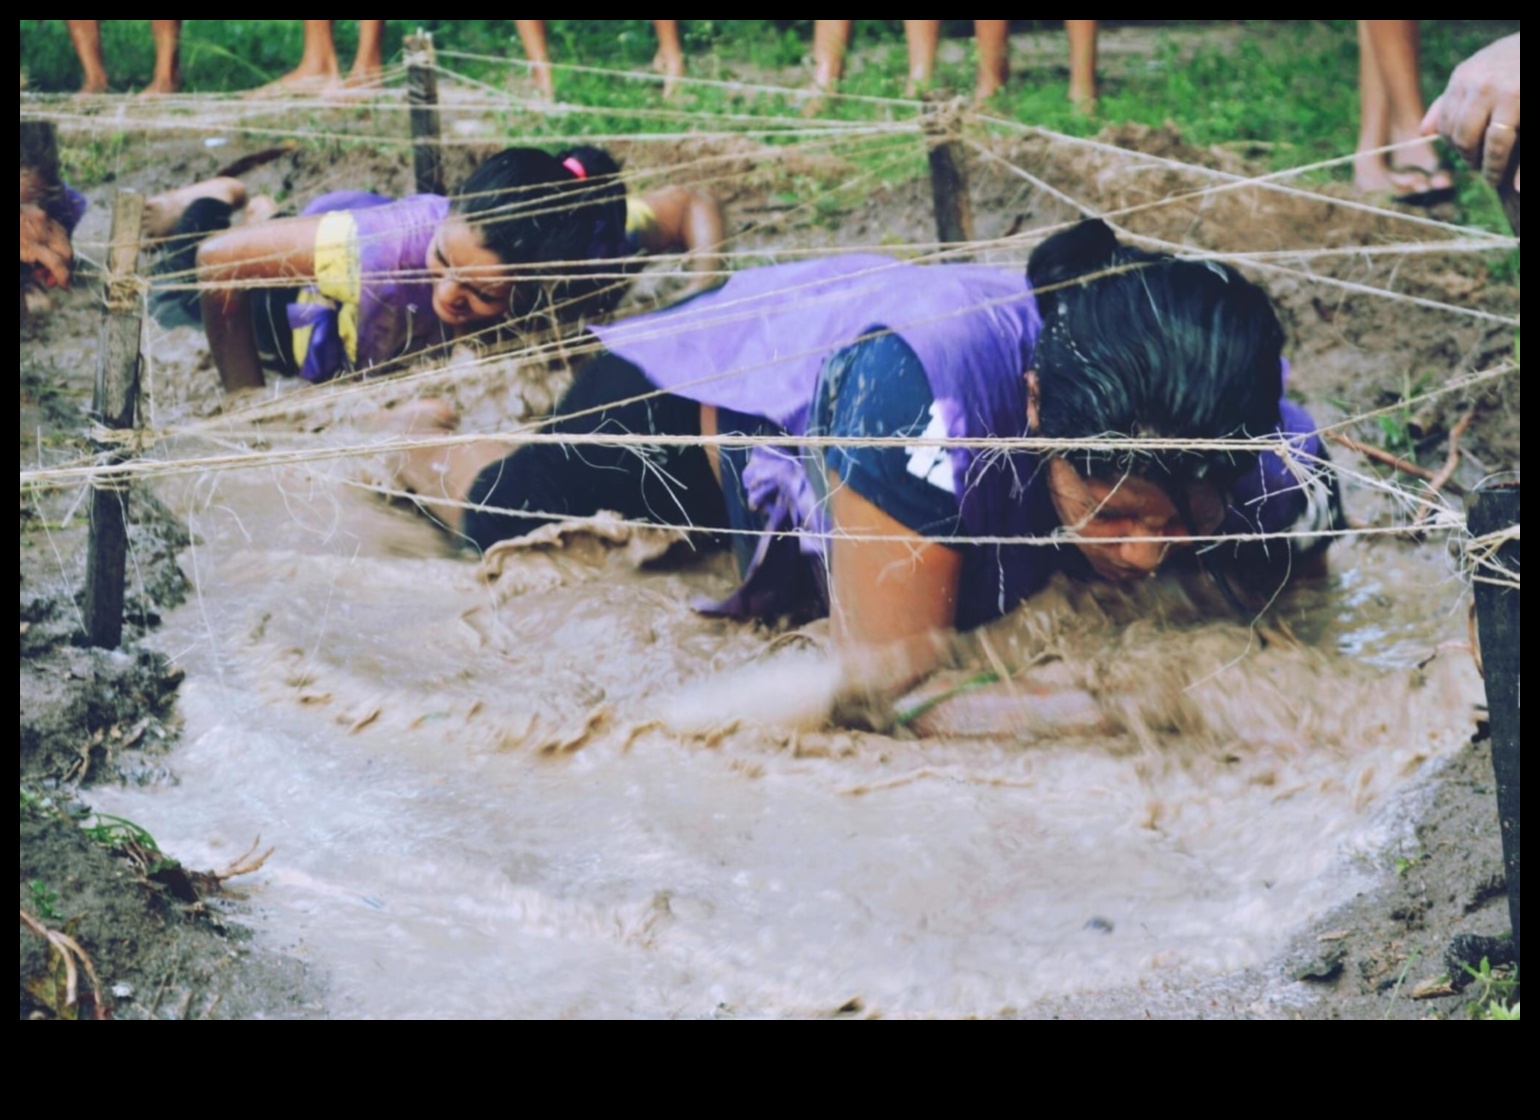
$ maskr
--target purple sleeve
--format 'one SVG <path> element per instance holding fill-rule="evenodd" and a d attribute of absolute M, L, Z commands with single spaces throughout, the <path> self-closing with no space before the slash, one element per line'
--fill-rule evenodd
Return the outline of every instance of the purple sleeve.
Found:
<path fill-rule="evenodd" d="M 393 199 L 370 192 L 354 190 L 339 190 L 318 196 L 301 211 L 302 215 L 310 216 L 332 212 L 367 209 L 392 203 Z"/>
<path fill-rule="evenodd" d="M 65 184 L 63 188 L 67 202 L 70 216 L 67 225 L 67 231 L 73 233 L 89 207 L 89 202 L 83 194 L 75 189 Z"/>
<path fill-rule="evenodd" d="M 1220 531 L 1225 534 L 1281 533 L 1288 532 L 1305 534 L 1289 538 L 1286 553 L 1299 557 L 1318 551 L 1330 543 L 1332 531 L 1343 526 L 1339 490 L 1314 420 L 1304 408 L 1286 399 L 1280 401 L 1280 433 L 1288 437 L 1296 453 L 1285 456 L 1270 450 L 1259 455 L 1257 463 L 1233 486 L 1226 518 Z M 1270 555 L 1275 551 L 1262 540 L 1263 552 Z"/>

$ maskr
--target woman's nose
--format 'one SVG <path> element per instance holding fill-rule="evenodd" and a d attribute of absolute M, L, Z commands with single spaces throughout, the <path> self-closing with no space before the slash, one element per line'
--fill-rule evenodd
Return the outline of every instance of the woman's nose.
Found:
<path fill-rule="evenodd" d="M 1119 559 L 1124 565 L 1141 571 L 1152 572 L 1159 568 L 1169 547 L 1168 541 L 1149 539 L 1125 541 L 1119 547 Z"/>
<path fill-rule="evenodd" d="M 439 280 L 436 286 L 436 294 L 438 301 L 443 307 L 458 311 L 463 310 L 464 298 L 457 281 L 449 279 Z"/>

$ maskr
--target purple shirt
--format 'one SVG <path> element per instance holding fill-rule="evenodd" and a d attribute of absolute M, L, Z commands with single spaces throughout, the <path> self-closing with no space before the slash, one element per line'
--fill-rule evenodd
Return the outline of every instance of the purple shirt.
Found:
<path fill-rule="evenodd" d="M 965 265 L 919 266 L 870 254 L 817 259 L 738 272 L 722 287 L 670 309 L 593 330 L 611 351 L 637 365 L 658 388 L 725 409 L 770 419 L 793 436 L 804 434 L 820 370 L 828 355 L 882 326 L 900 336 L 919 357 L 950 438 L 990 438 L 1027 436 L 1024 371 L 1029 368 L 1041 320 L 1024 270 Z M 1023 451 L 994 453 L 952 448 L 952 476 L 966 535 L 978 537 L 1044 537 L 1058 527 L 1037 453 Z M 1040 588 L 1062 561 L 1059 548 L 1008 544 L 969 546 L 959 596 L 959 623 L 973 625 L 1004 613 Z M 822 549 L 822 506 L 797 459 L 763 446 L 754 448 L 744 477 L 753 507 L 763 512 L 770 530 L 805 531 L 803 551 Z M 1306 501 L 1282 460 L 1269 452 L 1235 490 L 1225 532 L 1292 525 Z M 1310 432 L 1314 426 L 1302 409 L 1284 401 L 1284 431 Z M 770 550 L 763 548 L 745 575 L 745 591 L 763 580 L 758 569 Z M 768 603 L 774 596 L 740 594 L 740 602 Z M 1319 453 L 1319 440 L 1304 450 Z"/>
<path fill-rule="evenodd" d="M 396 201 L 366 191 L 337 191 L 318 197 L 303 210 L 303 215 L 349 214 L 351 227 L 323 228 L 316 241 L 317 286 L 307 288 L 288 310 L 289 325 L 296 333 L 296 358 L 303 378 L 320 383 L 347 369 L 365 370 L 442 340 L 446 337 L 431 307 L 433 283 L 427 273 L 428 252 L 437 228 L 449 212 L 449 199 L 436 195 L 415 195 Z"/>

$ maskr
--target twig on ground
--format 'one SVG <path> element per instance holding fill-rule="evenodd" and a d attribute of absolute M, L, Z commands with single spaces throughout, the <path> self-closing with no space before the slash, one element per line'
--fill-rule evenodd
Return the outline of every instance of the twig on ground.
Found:
<path fill-rule="evenodd" d="M 247 851 L 224 868 L 212 873 L 214 879 L 221 883 L 232 878 L 253 873 L 262 868 L 266 861 L 275 850 L 274 846 L 259 855 L 255 854 L 262 839 L 259 834 Z"/>
<path fill-rule="evenodd" d="M 1450 430 L 1448 440 L 1448 451 L 1444 463 L 1428 482 L 1429 489 L 1436 494 L 1448 485 L 1460 461 L 1461 455 L 1459 444 L 1461 438 L 1472 422 L 1474 415 L 1473 411 L 1464 414 Z M 1420 525 L 1432 514 L 1434 507 L 1431 500 L 1421 503 L 1414 519 L 1414 525 Z"/>
<path fill-rule="evenodd" d="M 1324 437 L 1333 442 L 1404 473 L 1431 482 L 1436 476 L 1434 472 L 1393 453 L 1337 432 L 1327 432 Z"/>

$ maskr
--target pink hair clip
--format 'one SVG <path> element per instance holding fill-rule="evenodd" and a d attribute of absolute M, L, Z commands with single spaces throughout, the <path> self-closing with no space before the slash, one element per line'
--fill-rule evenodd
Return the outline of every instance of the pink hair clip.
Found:
<path fill-rule="evenodd" d="M 575 156 L 570 156 L 562 161 L 562 165 L 570 171 L 578 180 L 586 179 L 588 174 L 586 169 Z"/>

